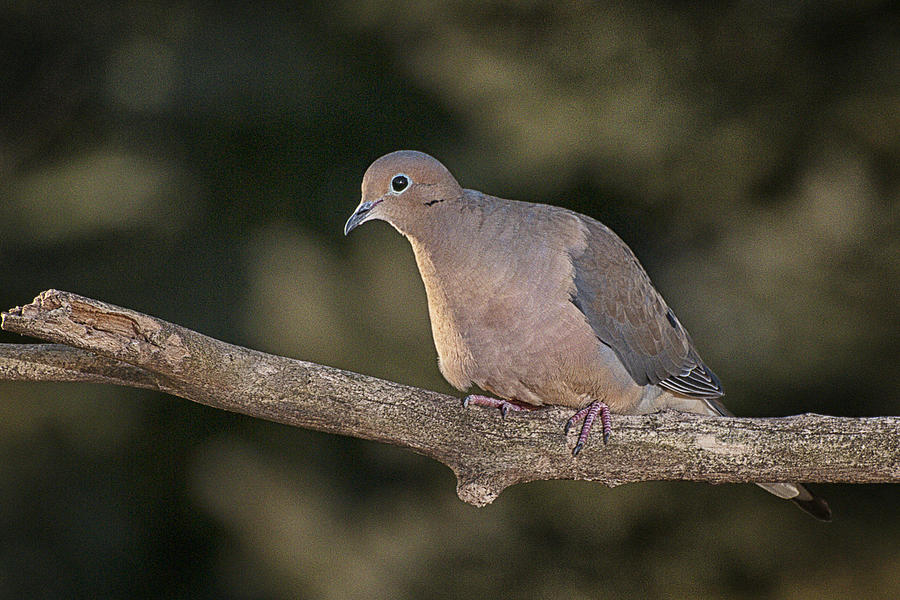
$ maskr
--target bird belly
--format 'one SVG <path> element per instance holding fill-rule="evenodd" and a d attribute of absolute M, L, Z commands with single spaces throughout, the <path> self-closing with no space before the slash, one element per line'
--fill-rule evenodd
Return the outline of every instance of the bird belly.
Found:
<path fill-rule="evenodd" d="M 466 347 L 463 353 L 471 358 L 467 379 L 500 397 L 539 406 L 547 404 L 580 408 L 596 400 L 604 400 L 613 412 L 627 413 L 639 402 L 644 388 L 634 382 L 612 350 L 598 339 L 579 311 L 573 305 L 563 306 L 556 314 L 545 314 L 541 323 L 524 324 L 518 319 L 506 324 L 506 328 L 484 327 L 470 328 L 476 332 L 492 331 L 487 337 L 459 341 Z"/>

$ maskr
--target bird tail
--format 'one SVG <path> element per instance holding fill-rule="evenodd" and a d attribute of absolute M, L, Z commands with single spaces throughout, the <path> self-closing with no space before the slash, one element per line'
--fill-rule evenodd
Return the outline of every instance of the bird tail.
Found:
<path fill-rule="evenodd" d="M 832 513 L 826 501 L 822 498 L 814 495 L 804 486 L 798 483 L 767 482 L 755 484 L 779 498 L 790 500 L 803 510 L 819 520 L 826 521 L 831 521 Z M 692 413 L 713 416 L 734 416 L 718 399 L 699 399 L 673 395 L 672 401 L 667 403 L 667 407 Z"/>

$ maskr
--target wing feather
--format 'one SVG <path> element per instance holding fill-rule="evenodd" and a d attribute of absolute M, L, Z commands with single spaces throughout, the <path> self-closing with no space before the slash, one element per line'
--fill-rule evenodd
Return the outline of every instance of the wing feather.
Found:
<path fill-rule="evenodd" d="M 683 395 L 702 398 L 717 398 L 724 394 L 720 381 L 700 358 L 689 335 L 654 287 L 647 274 L 633 253 L 615 233 L 598 221 L 579 215 L 585 229 L 586 243 L 582 249 L 571 252 L 575 279 L 572 301 L 585 316 L 599 339 L 614 351 L 634 380 L 641 385 L 654 384 Z"/>

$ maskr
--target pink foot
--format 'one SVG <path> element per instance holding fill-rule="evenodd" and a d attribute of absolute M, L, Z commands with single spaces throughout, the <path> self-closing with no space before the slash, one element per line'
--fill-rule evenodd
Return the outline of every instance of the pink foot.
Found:
<path fill-rule="evenodd" d="M 474 405 L 495 408 L 500 408 L 502 416 L 506 416 L 509 411 L 517 411 L 532 410 L 536 407 L 532 407 L 505 400 L 495 398 L 481 395 L 469 395 L 463 399 L 463 407 L 466 408 L 470 405 Z"/>
<path fill-rule="evenodd" d="M 584 420 L 577 442 L 573 450 L 573 456 L 577 456 L 585 445 L 595 419 L 599 413 L 603 431 L 603 441 L 605 445 L 607 443 L 611 433 L 611 425 L 610 412 L 608 407 L 603 401 L 594 401 L 571 417 L 566 424 L 564 431 L 567 433 L 573 425 L 583 418 Z"/>

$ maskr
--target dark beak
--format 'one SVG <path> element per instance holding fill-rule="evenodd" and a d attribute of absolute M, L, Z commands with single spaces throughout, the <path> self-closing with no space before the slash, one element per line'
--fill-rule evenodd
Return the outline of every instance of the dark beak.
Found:
<path fill-rule="evenodd" d="M 370 201 L 362 202 L 347 221 L 344 228 L 344 235 L 347 235 L 359 225 L 367 220 L 373 207 L 378 204 L 380 200 Z"/>

